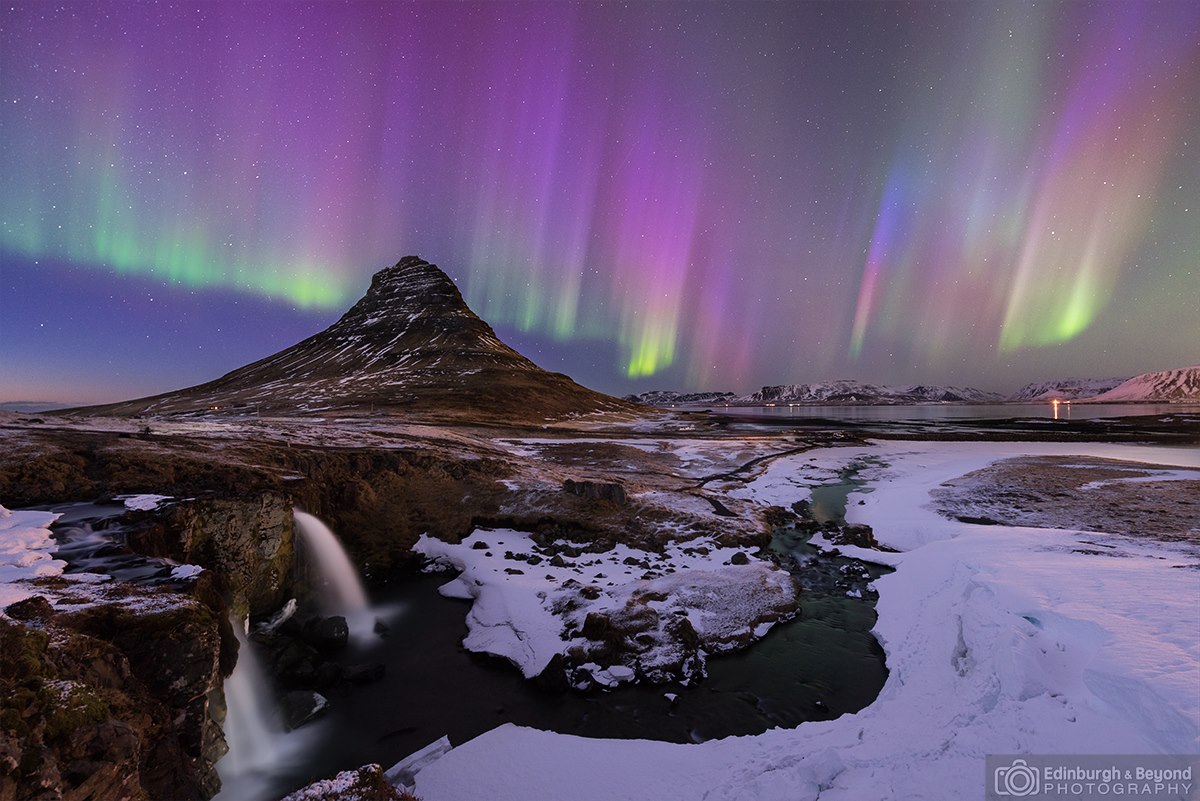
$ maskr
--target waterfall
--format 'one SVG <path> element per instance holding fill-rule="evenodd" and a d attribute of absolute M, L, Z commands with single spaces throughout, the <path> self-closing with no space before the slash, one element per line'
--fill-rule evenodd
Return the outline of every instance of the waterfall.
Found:
<path fill-rule="evenodd" d="M 224 683 L 227 712 L 223 730 L 230 751 L 216 765 L 222 781 L 222 789 L 215 799 L 245 799 L 265 796 L 270 776 L 279 765 L 288 750 L 283 741 L 287 735 L 275 712 L 272 694 L 266 677 L 256 657 L 253 645 L 248 641 L 242 621 L 232 620 L 233 628 L 239 644 L 238 659 L 234 670 Z"/>
<path fill-rule="evenodd" d="M 368 611 L 368 600 L 357 571 L 351 563 L 336 536 L 320 519 L 299 510 L 294 510 L 294 519 L 297 531 L 323 584 L 323 591 L 318 600 L 328 614 L 338 614 L 350 618 L 363 618 Z"/>

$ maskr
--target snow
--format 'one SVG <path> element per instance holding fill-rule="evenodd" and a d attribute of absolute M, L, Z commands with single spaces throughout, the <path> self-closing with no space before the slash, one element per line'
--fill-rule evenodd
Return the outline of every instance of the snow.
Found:
<path fill-rule="evenodd" d="M 892 563 L 898 570 L 874 582 L 880 595 L 876 633 L 887 655 L 889 677 L 877 701 L 857 714 L 783 730 L 692 745 L 579 738 L 505 724 L 458 747 L 416 776 L 416 793 L 425 800 L 554 798 L 563 801 L 767 799 L 843 801 L 982 797 L 984 755 L 1022 753 L 1195 753 L 1200 744 L 1200 551 L 1195 543 L 1166 543 L 1108 535 L 1104 542 L 1121 558 L 1077 551 L 1099 535 L 1058 529 L 974 525 L 944 518 L 929 508 L 929 492 L 943 482 L 1007 457 L 1030 455 L 1082 455 L 1187 467 L 1200 466 L 1196 449 L 1056 443 L 964 443 L 890 442 L 867 450 L 881 462 L 860 473 L 873 491 L 851 494 L 850 520 L 873 525 L 877 539 L 903 551 L 889 555 L 843 546 L 844 553 Z M 762 503 L 803 498 L 808 479 L 787 482 L 788 467 L 776 462 L 745 493 Z M 832 471 L 861 456 L 861 447 L 805 453 L 783 460 L 793 472 Z"/>
<path fill-rule="evenodd" d="M 57 546 L 49 531 L 49 527 L 60 515 L 56 513 L 37 511 L 11 511 L 0 504 L 0 616 L 4 615 L 4 608 L 34 595 L 34 589 L 26 580 L 40 577 L 61 575 L 66 563 L 52 558 Z"/>
<path fill-rule="evenodd" d="M 411 788 L 415 775 L 450 751 L 452 747 L 448 737 L 444 736 L 399 761 L 386 771 L 384 775 L 393 785 Z"/>
<path fill-rule="evenodd" d="M 148 511 L 155 509 L 160 504 L 164 501 L 172 499 L 168 496 L 149 494 L 140 494 L 138 495 L 119 495 L 114 499 L 123 501 L 126 508 L 131 510 Z"/>
<path fill-rule="evenodd" d="M 740 639 L 758 639 L 771 628 L 760 621 L 795 596 L 790 574 L 764 562 L 728 565 L 740 548 L 720 548 L 708 540 L 693 540 L 669 544 L 661 555 L 619 544 L 603 553 L 585 553 L 557 567 L 544 559 L 534 566 L 523 560 L 506 558 L 505 554 L 535 555 L 540 550 L 526 532 L 478 529 L 457 545 L 423 535 L 412 550 L 462 573 L 438 589 L 442 596 L 474 600 L 466 620 L 468 632 L 462 643 L 469 650 L 507 658 L 528 678 L 540 674 L 553 657 L 582 642 L 578 639 L 563 639 L 564 628 L 580 629 L 589 612 L 616 614 L 633 607 L 652 607 L 662 625 L 673 618 L 675 609 L 684 610 L 709 652 L 732 647 Z M 659 641 L 637 658 L 648 673 L 679 659 L 676 646 L 656 630 Z M 634 671 L 623 665 L 596 666 L 590 672 L 594 681 L 607 686 L 634 679 Z M 593 584 L 596 597 L 588 598 L 579 593 L 578 582 Z M 695 552 L 696 548 L 707 549 L 707 556 Z M 641 565 L 625 564 L 630 559 Z"/>
<path fill-rule="evenodd" d="M 205 570 L 202 566 L 190 564 L 181 564 L 173 567 L 171 571 L 171 578 L 179 580 L 194 578 Z"/>
<path fill-rule="evenodd" d="M 382 770 L 378 764 L 370 764 L 353 770 L 343 771 L 331 778 L 318 781 L 286 796 L 281 801 L 352 801 L 368 801 L 378 797 L 378 792 L 371 784 L 370 777 Z"/>

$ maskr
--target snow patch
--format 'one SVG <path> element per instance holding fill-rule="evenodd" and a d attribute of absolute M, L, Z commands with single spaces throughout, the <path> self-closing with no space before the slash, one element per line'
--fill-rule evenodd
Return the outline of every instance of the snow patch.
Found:
<path fill-rule="evenodd" d="M 4 609 L 35 594 L 35 588 L 26 582 L 35 578 L 60 575 L 67 564 L 63 561 L 52 558 L 57 546 L 49 531 L 49 526 L 61 516 L 56 513 L 37 511 L 11 511 L 0 504 L 0 616 L 4 616 Z"/>

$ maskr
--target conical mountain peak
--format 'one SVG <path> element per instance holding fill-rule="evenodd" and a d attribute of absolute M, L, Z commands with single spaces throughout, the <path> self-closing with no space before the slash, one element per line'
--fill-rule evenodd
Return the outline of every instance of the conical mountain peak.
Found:
<path fill-rule="evenodd" d="M 435 265 L 415 256 L 408 256 L 374 274 L 368 292 L 329 328 L 291 347 L 199 386 L 144 399 L 79 411 L 112 414 L 169 414 L 244 410 L 283 415 L 331 411 L 408 410 L 439 417 L 538 420 L 570 413 L 625 409 L 626 403 L 580 386 L 564 375 L 546 372 L 500 341 L 493 330 L 467 306 L 454 282 Z"/>

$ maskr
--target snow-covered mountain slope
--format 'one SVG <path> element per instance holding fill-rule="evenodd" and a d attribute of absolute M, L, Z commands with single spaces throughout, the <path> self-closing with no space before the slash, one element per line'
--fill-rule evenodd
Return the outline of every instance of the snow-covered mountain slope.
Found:
<path fill-rule="evenodd" d="M 657 390 L 623 396 L 626 400 L 652 406 L 670 406 L 682 404 L 716 404 L 733 402 L 737 400 L 736 394 L 732 392 L 681 392 L 665 390 Z"/>
<path fill-rule="evenodd" d="M 829 382 L 767 386 L 754 393 L 738 398 L 738 403 L 753 404 L 781 403 L 854 404 L 899 404 L 945 402 L 993 402 L 1001 399 L 1001 395 L 968 387 L 925 385 L 885 386 L 846 380 Z"/>
<path fill-rule="evenodd" d="M 1108 391 L 1128 380 L 1128 378 L 1099 378 L 1095 379 L 1079 378 L 1072 378 L 1052 381 L 1029 383 L 1010 396 L 1007 400 L 1017 402 L 1035 402 L 1055 400 L 1072 400 L 1092 397 Z"/>
<path fill-rule="evenodd" d="M 410 256 L 375 274 L 368 292 L 343 317 L 327 329 L 291 347 L 204 384 L 148 398 L 81 410 L 88 413 L 124 414 L 160 414 L 243 408 L 263 414 L 290 414 L 323 411 L 351 412 L 393 408 L 438 415 L 540 420 L 548 416 L 630 408 L 627 403 L 580 386 L 564 375 L 545 371 L 498 339 L 492 328 L 467 306 L 456 286 L 442 270 L 418 257 Z"/>
<path fill-rule="evenodd" d="M 1200 365 L 1185 368 L 1142 374 L 1129 379 L 1113 389 L 1086 400 L 1093 402 L 1166 401 L 1173 402 L 1200 402 Z"/>

